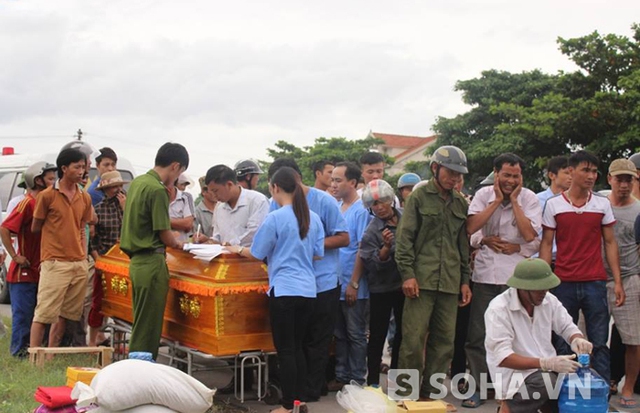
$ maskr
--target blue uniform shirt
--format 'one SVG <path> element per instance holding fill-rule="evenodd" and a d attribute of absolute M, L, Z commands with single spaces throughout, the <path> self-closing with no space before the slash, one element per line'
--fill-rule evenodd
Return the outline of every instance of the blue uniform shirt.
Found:
<path fill-rule="evenodd" d="M 306 197 L 310 210 L 316 213 L 320 218 L 324 228 L 325 237 L 332 236 L 342 232 L 348 232 L 347 224 L 341 212 L 337 201 L 330 195 L 323 191 L 310 187 Z M 314 261 L 314 267 L 316 278 L 317 293 L 324 292 L 335 288 L 338 284 L 339 260 L 339 249 L 325 249 L 324 259 Z M 273 211 L 279 208 L 276 202 L 271 199 L 270 210 Z"/>
<path fill-rule="evenodd" d="M 549 187 L 546 190 L 538 193 L 536 195 L 540 203 L 541 208 L 544 214 L 545 205 L 548 199 L 554 196 L 554 194 Z M 554 238 L 552 248 L 552 260 L 555 260 L 556 256 L 557 248 L 555 237 Z M 532 256 L 533 259 L 539 257 L 539 253 L 537 253 Z M 538 236 L 542 237 L 542 230 Z"/>
<path fill-rule="evenodd" d="M 102 190 L 97 189 L 97 187 L 100 181 L 100 177 L 98 175 L 91 183 L 87 191 L 91 198 L 92 204 L 94 207 L 103 200 L 105 196 Z"/>
<path fill-rule="evenodd" d="M 267 258 L 270 290 L 274 289 L 274 296 L 300 296 L 310 298 L 316 298 L 316 286 L 313 265 L 313 256 L 324 256 L 324 233 L 320 219 L 316 214 L 310 211 L 310 226 L 306 239 L 300 240 L 298 222 L 291 206 L 287 205 L 268 214 L 264 221 L 255 234 L 251 248 L 251 254 L 258 259 Z"/>
<path fill-rule="evenodd" d="M 348 246 L 339 249 L 339 254 L 341 291 L 341 300 L 345 300 L 345 293 L 353 271 L 360 242 L 363 237 L 367 227 L 372 218 L 368 210 L 364 208 L 362 201 L 359 199 L 343 212 L 343 216 L 346 221 L 349 233 L 350 241 Z M 363 273 L 360 279 L 357 299 L 369 299 L 369 289 L 366 275 L 366 271 L 363 267 Z"/>

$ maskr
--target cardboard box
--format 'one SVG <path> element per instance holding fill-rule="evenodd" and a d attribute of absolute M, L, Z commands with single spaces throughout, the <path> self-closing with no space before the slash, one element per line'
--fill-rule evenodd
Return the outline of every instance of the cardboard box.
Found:
<path fill-rule="evenodd" d="M 413 413 L 446 413 L 446 403 L 439 401 L 430 401 L 426 402 L 412 401 L 403 401 L 403 407 L 398 407 L 398 413 L 402 412 Z"/>
<path fill-rule="evenodd" d="M 100 370 L 99 368 L 85 367 L 68 367 L 66 375 L 67 375 L 67 386 L 73 388 L 76 382 L 79 381 L 84 383 L 90 385 L 93 378 Z"/>

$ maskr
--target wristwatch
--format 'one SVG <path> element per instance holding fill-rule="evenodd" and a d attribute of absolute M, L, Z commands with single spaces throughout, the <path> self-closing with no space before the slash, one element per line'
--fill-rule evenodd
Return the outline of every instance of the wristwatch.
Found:
<path fill-rule="evenodd" d="M 358 290 L 359 287 L 359 283 L 354 281 L 350 281 L 349 284 L 351 287 L 357 290 Z"/>

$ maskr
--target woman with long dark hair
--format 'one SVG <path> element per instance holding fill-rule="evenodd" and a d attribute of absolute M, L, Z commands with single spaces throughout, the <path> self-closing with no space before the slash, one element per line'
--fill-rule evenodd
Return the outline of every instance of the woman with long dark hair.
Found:
<path fill-rule="evenodd" d="M 255 235 L 250 251 L 238 246 L 226 248 L 243 256 L 262 260 L 267 259 L 269 279 L 269 307 L 273 339 L 277 352 L 279 362 L 282 391 L 282 407 L 272 411 L 279 413 L 285 413 L 292 410 L 294 400 L 304 400 L 304 387 L 306 380 L 306 365 L 303 349 L 303 340 L 316 295 L 316 285 L 313 264 L 314 257 L 324 256 L 324 231 L 319 217 L 309 209 L 298 175 L 291 167 L 283 167 L 272 176 L 269 186 L 273 200 L 282 207 L 269 213 Z"/>

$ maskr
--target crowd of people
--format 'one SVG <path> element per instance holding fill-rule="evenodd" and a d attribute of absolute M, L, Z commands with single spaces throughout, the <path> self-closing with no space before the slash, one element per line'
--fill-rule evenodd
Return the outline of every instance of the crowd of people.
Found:
<path fill-rule="evenodd" d="M 523 186 L 524 161 L 517 154 L 505 153 L 494 158 L 493 171 L 471 197 L 461 191 L 469 167 L 463 150 L 453 146 L 441 146 L 432 154 L 428 181 L 412 173 L 402 175 L 395 189 L 384 179 L 385 158 L 377 152 L 366 152 L 357 163 L 320 161 L 313 165 L 315 183 L 307 187 L 295 159 L 275 159 L 266 172 L 271 199 L 254 189 L 265 172 L 254 160 L 242 160 L 233 167 L 215 164 L 198 181 L 201 191 L 196 201 L 187 190 L 189 154 L 181 144 L 167 142 L 158 150 L 153 168 L 128 184 L 117 170 L 117 153 L 108 147 L 96 153 L 85 142 L 75 142 L 62 148 L 55 165 L 37 162 L 23 173 L 25 193 L 0 226 L 0 237 L 12 260 L 7 279 L 12 301 L 11 355 L 24 357 L 29 346 L 56 346 L 68 339 L 81 345 L 95 345 L 103 341 L 102 288 L 93 263 L 117 243 L 130 259 L 134 319 L 129 347 L 129 358 L 157 359 L 169 281 L 165 248 L 181 249 L 186 241 L 223 244 L 229 252 L 268 263 L 269 311 L 283 397 L 277 413 L 292 411 L 294 400 L 311 403 L 351 382 L 380 386 L 381 375 L 391 367 L 421 372 L 420 400 L 431 400 L 440 390 L 445 375 L 469 372 L 467 379 L 455 384 L 466 394 L 461 406 L 475 409 L 487 399 L 481 386 L 492 381 L 503 412 L 555 411 L 553 395 L 543 391 L 544 383 L 579 367 L 573 355 L 591 353 L 592 367 L 609 383 L 624 407 L 635 408 L 640 356 L 640 184 L 640 155 L 613 161 L 606 172 L 611 191 L 605 196 L 593 190 L 599 171 L 599 159 L 585 150 L 551 158 L 546 169 L 546 190 L 537 194 Z M 334 380 L 326 381 L 332 342 L 336 342 Z M 88 171 L 95 156 L 98 177 L 88 183 Z M 523 389 L 541 392 L 538 399 L 522 397 Z M 390 366 L 383 365 L 385 347 L 391 354 Z M 586 334 L 576 327 L 582 313 Z M 610 318 L 616 323 L 610 338 Z"/>

